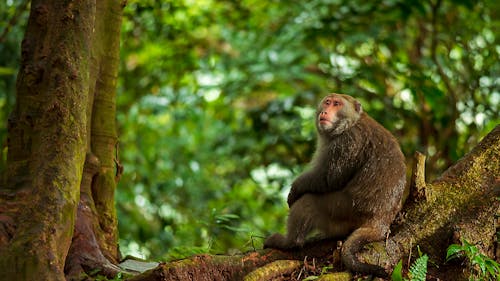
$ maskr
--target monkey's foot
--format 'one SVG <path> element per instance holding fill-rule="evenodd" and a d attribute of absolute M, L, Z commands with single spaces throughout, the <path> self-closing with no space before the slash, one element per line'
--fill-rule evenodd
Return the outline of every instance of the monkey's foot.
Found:
<path fill-rule="evenodd" d="M 276 233 L 268 237 L 264 243 L 264 249 L 267 248 L 272 248 L 284 250 L 296 248 L 301 248 L 303 245 L 303 239 L 295 241 L 290 239 L 282 234 Z"/>
<path fill-rule="evenodd" d="M 289 247 L 286 247 L 286 241 L 287 241 L 286 237 L 281 234 L 277 233 L 274 234 L 268 237 L 264 243 L 264 249 L 269 248 L 271 248 L 284 249 Z"/>
<path fill-rule="evenodd" d="M 286 239 L 282 234 L 276 233 L 267 238 L 264 243 L 264 249 L 269 248 L 283 248 L 281 247 L 280 247 Z"/>

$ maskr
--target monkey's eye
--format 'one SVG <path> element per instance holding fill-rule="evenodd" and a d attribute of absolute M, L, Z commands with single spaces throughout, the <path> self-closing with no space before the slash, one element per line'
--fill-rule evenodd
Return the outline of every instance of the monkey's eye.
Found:
<path fill-rule="evenodd" d="M 334 101 L 333 104 L 333 106 L 340 106 L 341 104 L 341 102 L 339 101 Z"/>
<path fill-rule="evenodd" d="M 326 99 L 328 100 L 325 100 L 324 104 L 325 102 L 325 105 L 330 105 L 331 104 L 331 100 L 330 99 Z"/>

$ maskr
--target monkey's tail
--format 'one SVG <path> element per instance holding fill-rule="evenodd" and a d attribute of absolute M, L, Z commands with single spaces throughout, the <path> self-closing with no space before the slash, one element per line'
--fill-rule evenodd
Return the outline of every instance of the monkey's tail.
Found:
<path fill-rule="evenodd" d="M 345 242 L 342 247 L 342 261 L 345 266 L 351 271 L 374 275 L 378 277 L 387 277 L 388 274 L 383 267 L 376 265 L 360 262 L 356 256 L 356 254 L 362 249 L 364 245 L 370 242 L 377 241 L 383 239 L 383 234 L 380 236 L 380 232 L 372 228 L 359 228 L 352 233 Z"/>

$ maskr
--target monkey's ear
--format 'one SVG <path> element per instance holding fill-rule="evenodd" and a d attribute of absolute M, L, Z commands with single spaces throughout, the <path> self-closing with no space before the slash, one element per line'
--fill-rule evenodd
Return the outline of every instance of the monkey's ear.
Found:
<path fill-rule="evenodd" d="M 360 102 L 356 101 L 355 102 L 354 106 L 357 113 L 361 114 L 362 112 L 362 106 Z"/>

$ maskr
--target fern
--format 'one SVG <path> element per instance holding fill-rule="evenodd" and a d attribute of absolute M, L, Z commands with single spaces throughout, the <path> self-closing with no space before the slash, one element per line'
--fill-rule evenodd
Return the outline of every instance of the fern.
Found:
<path fill-rule="evenodd" d="M 403 277 L 402 270 L 402 261 L 401 259 L 395 267 L 391 276 L 391 281 L 425 281 L 426 279 L 427 271 L 428 257 L 426 254 L 422 254 L 419 247 L 417 246 L 419 257 L 413 263 L 410 267 L 408 274 L 409 279 Z"/>
<path fill-rule="evenodd" d="M 426 255 L 422 255 L 416 260 L 415 261 L 411 266 L 408 274 L 410 278 L 410 280 L 415 281 L 424 281 L 426 280 L 427 270 L 428 256 Z"/>

